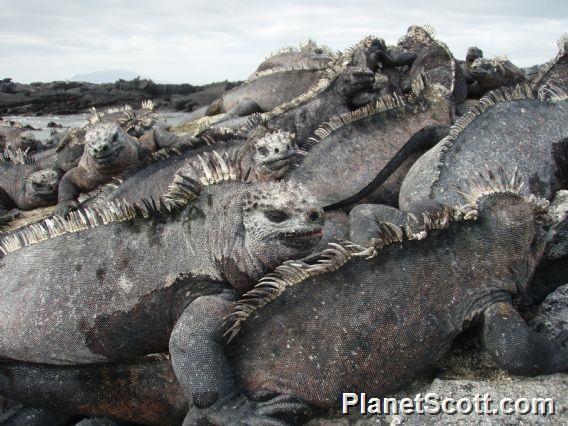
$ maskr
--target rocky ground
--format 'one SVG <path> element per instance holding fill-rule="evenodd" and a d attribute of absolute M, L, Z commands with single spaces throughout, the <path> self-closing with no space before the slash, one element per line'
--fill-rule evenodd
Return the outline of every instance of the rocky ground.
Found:
<path fill-rule="evenodd" d="M 101 84 L 96 84 L 81 82 L 59 81 L 47 83 L 39 83 L 23 84 L 14 82 L 8 78 L 0 80 L 0 115 L 37 115 L 74 114 L 83 112 L 94 106 L 98 108 L 123 105 L 127 102 L 137 108 L 143 100 L 152 99 L 159 110 L 182 111 L 189 112 L 207 105 L 220 96 L 223 92 L 232 88 L 239 83 L 233 83 L 225 81 L 201 86 L 196 86 L 189 84 L 157 84 L 150 80 L 142 79 L 137 79 L 129 81 L 119 80 L 115 83 Z"/>

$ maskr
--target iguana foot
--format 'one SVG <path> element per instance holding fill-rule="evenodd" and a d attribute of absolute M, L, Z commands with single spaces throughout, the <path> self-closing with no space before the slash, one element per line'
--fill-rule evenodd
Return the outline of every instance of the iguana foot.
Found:
<path fill-rule="evenodd" d="M 10 224 L 10 222 L 17 218 L 21 216 L 21 211 L 17 209 L 13 209 L 8 212 L 0 214 L 0 227 L 6 226 Z"/>
<path fill-rule="evenodd" d="M 67 217 L 69 213 L 76 210 L 80 207 L 79 203 L 75 201 L 73 201 L 69 202 L 59 203 L 57 207 L 54 212 L 54 215 L 58 215 L 63 217 Z"/>
<path fill-rule="evenodd" d="M 278 395 L 262 401 L 254 401 L 242 395 L 219 400 L 211 406 L 206 409 L 191 408 L 183 423 L 184 426 L 223 425 L 227 424 L 253 426 L 280 426 L 300 424 L 308 419 L 312 414 L 310 409 L 305 403 L 290 395 Z"/>

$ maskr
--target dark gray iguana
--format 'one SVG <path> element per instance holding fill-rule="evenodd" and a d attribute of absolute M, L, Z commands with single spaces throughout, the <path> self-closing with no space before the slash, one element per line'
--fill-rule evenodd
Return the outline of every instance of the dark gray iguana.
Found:
<path fill-rule="evenodd" d="M 118 187 L 103 199 L 108 200 L 124 200 L 130 202 L 136 202 L 144 198 L 151 198 L 157 200 L 167 192 L 168 188 L 173 182 L 176 172 L 181 169 L 183 171 L 186 164 L 190 165 L 200 154 L 214 150 L 219 153 L 225 152 L 241 170 L 249 170 L 247 181 L 256 182 L 276 181 L 280 179 L 288 172 L 297 156 L 298 149 L 294 140 L 294 135 L 283 131 L 270 131 L 259 127 L 248 139 L 235 135 L 235 138 L 228 141 L 215 141 L 210 145 L 196 149 L 191 147 L 173 152 L 158 151 L 148 163 L 137 166 L 120 176 Z"/>
<path fill-rule="evenodd" d="M 276 422 L 264 423 L 239 401 L 239 391 L 261 399 L 276 394 L 292 395 L 317 408 L 337 408 L 342 392 L 361 392 L 380 397 L 398 389 L 445 354 L 461 331 L 480 322 L 485 346 L 498 365 L 513 374 L 534 375 L 568 370 L 568 349 L 531 330 L 511 305 L 511 297 L 524 291 L 544 249 L 547 200 L 519 195 L 520 179 L 495 172 L 470 183 L 473 192 L 467 194 L 467 205 L 425 215 L 419 233 L 390 224 L 379 225 L 383 234 L 369 248 L 349 243 L 333 245 L 308 261 L 288 261 L 264 278 L 238 302 L 203 303 L 194 313 L 195 323 L 210 324 L 218 330 L 205 332 L 176 327 L 172 335 L 185 337 L 170 345 L 173 371 L 167 359 L 148 358 L 129 364 L 61 368 L 5 361 L 0 366 L 6 383 L 0 392 L 33 403 L 69 411 L 111 416 L 151 424 L 176 424 L 185 408 L 184 400 L 194 401 L 184 424 L 235 424 L 244 419 L 249 424 L 284 424 Z M 288 397 L 280 397 L 280 406 L 263 406 L 261 413 L 297 413 L 301 406 Z M 224 350 L 230 363 L 224 361 L 222 344 L 227 335 L 233 340 Z M 228 315 L 226 325 L 210 320 L 222 313 Z M 179 359 L 200 360 L 199 368 L 191 367 Z M 202 344 L 204 338 L 213 335 L 217 336 L 216 344 Z M 56 380 L 37 381 L 38 375 Z M 183 378 L 176 388 L 174 377 Z"/>
<path fill-rule="evenodd" d="M 555 58 L 543 66 L 543 67 L 535 78 L 531 82 L 531 87 L 537 89 L 545 85 L 551 85 L 557 87 L 568 94 L 568 33 L 561 36 L 557 42 L 558 48 L 559 50 Z"/>
<path fill-rule="evenodd" d="M 425 74 L 427 78 L 432 84 L 436 83 L 440 84 L 448 90 L 451 96 L 451 102 L 457 113 L 464 112 L 463 104 L 466 98 L 467 92 L 467 83 L 461 67 L 453 56 L 452 52 L 446 44 L 436 38 L 434 29 L 428 26 L 421 27 L 417 26 L 410 26 L 405 36 L 401 38 L 397 46 L 400 49 L 412 52 L 417 55 L 410 68 L 408 75 L 411 80 L 421 74 Z"/>
<path fill-rule="evenodd" d="M 484 164 L 492 170 L 502 163 L 514 164 L 517 168 L 526 194 L 531 193 L 550 200 L 557 190 L 565 187 L 568 181 L 567 169 L 568 159 L 568 96 L 548 88 L 541 89 L 539 94 L 527 85 L 521 85 L 514 88 L 504 88 L 490 93 L 484 97 L 452 127 L 449 135 L 420 158 L 407 173 L 400 190 L 399 205 L 402 210 L 418 213 L 436 204 L 452 206 L 460 202 L 459 185 L 473 178 Z"/>
<path fill-rule="evenodd" d="M 8 149 L 0 158 L 0 225 L 6 225 L 19 214 L 18 210 L 32 210 L 36 208 L 57 204 L 58 185 L 60 180 L 60 174 L 52 169 L 40 169 L 31 158 L 20 150 Z"/>
<path fill-rule="evenodd" d="M 168 350 L 168 345 L 178 345 L 173 340 L 189 337 L 182 329 L 195 326 L 193 318 L 210 300 L 205 295 L 218 294 L 210 308 L 232 297 L 232 293 L 246 291 L 261 277 L 284 260 L 305 257 L 321 239 L 324 212 L 302 186 L 289 183 L 243 183 L 238 169 L 217 154 L 208 155 L 197 180 L 179 174 L 168 195 L 168 204 L 159 208 L 142 202 L 139 206 L 116 202 L 107 206 L 71 212 L 68 219 L 57 216 L 27 227 L 3 239 L 0 248 L 5 255 L 0 261 L 0 359 L 58 365 L 90 364 L 131 359 Z M 202 323 L 198 326 L 209 332 L 211 324 Z M 200 359 L 191 359 L 198 367 Z M 98 252 L 93 257 L 93 246 Z"/>
<path fill-rule="evenodd" d="M 351 204 L 368 195 L 389 177 L 408 156 L 419 150 L 428 148 L 440 139 L 439 132 L 444 131 L 451 122 L 450 113 L 450 105 L 447 99 L 448 92 L 439 85 L 430 85 L 423 76 L 418 76 L 413 83 L 411 92 L 403 97 L 389 96 L 361 109 L 338 116 L 321 125 L 304 147 L 304 156 L 297 167 L 286 176 L 287 180 L 303 183 L 320 202 L 329 209 Z"/>
<path fill-rule="evenodd" d="M 191 146 L 197 142 L 191 137 L 180 137 L 161 129 L 155 129 L 146 133 L 139 138 L 132 137 L 116 123 L 99 123 L 88 129 L 85 135 L 85 149 L 77 166 L 66 172 L 62 179 L 59 187 L 58 204 L 58 212 L 64 214 L 78 207 L 76 200 L 80 193 L 89 191 L 111 180 L 113 176 L 133 165 L 142 161 L 152 153 L 161 148 L 173 148 L 174 146 L 187 144 Z"/>

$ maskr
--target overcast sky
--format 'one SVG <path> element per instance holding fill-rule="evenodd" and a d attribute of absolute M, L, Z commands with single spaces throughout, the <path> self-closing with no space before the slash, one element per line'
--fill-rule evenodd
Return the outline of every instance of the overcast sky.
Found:
<path fill-rule="evenodd" d="M 270 52 L 280 47 L 297 44 L 310 38 L 336 49 L 343 49 L 369 34 L 380 36 L 393 45 L 411 24 L 431 24 L 436 28 L 439 38 L 447 43 L 458 58 L 464 58 L 467 47 L 477 44 L 487 56 L 506 55 L 518 66 L 527 66 L 547 61 L 556 54 L 555 40 L 568 29 L 568 0 L 473 0 L 325 1 L 266 1 L 89 0 L 0 0 L 0 78 L 9 77 L 21 82 L 63 80 L 74 75 L 109 69 L 131 70 L 159 81 L 199 83 L 245 79 Z"/>

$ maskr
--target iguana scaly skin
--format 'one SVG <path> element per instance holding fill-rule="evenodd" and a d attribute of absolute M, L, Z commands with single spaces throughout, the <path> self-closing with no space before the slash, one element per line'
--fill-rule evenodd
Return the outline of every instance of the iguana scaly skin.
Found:
<path fill-rule="evenodd" d="M 192 138 L 182 138 L 160 129 L 155 129 L 146 133 L 138 139 L 128 134 L 116 123 L 101 123 L 93 126 L 85 133 L 85 149 L 77 167 L 70 169 L 63 177 L 59 188 L 58 209 L 59 213 L 65 213 L 78 207 L 76 200 L 79 193 L 89 191 L 111 180 L 113 176 L 129 167 L 142 161 L 153 152 L 161 148 L 169 148 L 187 143 L 192 144 L 196 141 Z"/>
<path fill-rule="evenodd" d="M 421 74 L 425 74 L 428 79 L 432 84 L 436 83 L 440 84 L 450 92 L 453 105 L 460 113 L 463 109 L 462 105 L 465 100 L 467 93 L 467 84 L 461 68 L 447 45 L 435 37 L 435 31 L 430 27 L 410 26 L 406 35 L 402 37 L 398 44 L 399 48 L 415 53 L 417 56 L 413 62 L 409 72 L 409 77 L 412 79 Z"/>
<path fill-rule="evenodd" d="M 491 174 L 484 177 L 484 186 L 468 196 L 469 205 L 426 215 L 420 233 L 390 224 L 380 225 L 382 235 L 370 248 L 348 243 L 335 245 L 306 262 L 286 262 L 262 280 L 236 304 L 227 304 L 224 309 L 228 314 L 228 333 L 233 339 L 226 351 L 238 387 L 258 396 L 274 393 L 295 395 L 315 407 L 337 408 L 341 393 L 350 392 L 384 396 L 399 388 L 446 353 L 455 337 L 465 328 L 480 322 L 486 346 L 498 365 L 512 373 L 527 375 L 565 371 L 568 367 L 568 350 L 529 329 L 510 303 L 511 296 L 523 292 L 544 249 L 543 223 L 547 201 L 519 195 L 519 179 Z M 179 378 L 180 370 L 174 358 L 171 371 L 166 360 L 146 359 L 130 365 L 59 369 L 55 367 L 5 362 L 0 367 L 6 379 L 0 390 L 3 394 L 24 397 L 28 403 L 38 403 L 67 410 L 99 415 L 103 414 L 150 424 L 176 423 L 183 405 L 180 388 L 189 396 L 192 388 L 172 386 L 173 370 Z M 246 420 L 251 424 L 266 424 L 256 415 L 246 417 L 247 407 L 236 403 L 229 410 L 215 403 L 206 409 L 191 408 L 185 423 L 210 421 L 213 425 Z M 220 336 L 217 347 L 200 346 L 187 352 L 204 361 L 198 371 L 187 371 L 194 390 L 211 381 L 210 377 L 227 373 L 217 355 L 222 341 Z M 300 406 L 282 397 L 279 411 L 275 406 L 265 407 L 264 415 L 294 413 Z M 225 381 L 217 379 L 221 386 L 210 393 L 235 400 Z M 38 375 L 57 378 L 38 385 L 35 379 Z M 121 391 L 114 389 L 116 377 L 122 377 Z M 45 398 L 45 389 L 55 400 Z M 121 404 L 113 403 L 116 396 Z"/>
<path fill-rule="evenodd" d="M 41 169 L 25 154 L 20 150 L 8 149 L 0 158 L 0 220 L 4 226 L 9 223 L 9 219 L 18 214 L 17 210 L 28 210 L 57 204 L 57 194 L 60 175 L 53 169 Z"/>
<path fill-rule="evenodd" d="M 552 85 L 568 93 L 568 33 L 561 36 L 557 42 L 558 48 L 559 50 L 555 58 L 545 65 L 534 80 L 530 83 L 533 88 L 538 88 L 547 85 Z"/>
<path fill-rule="evenodd" d="M 255 74 L 254 78 L 224 94 L 220 99 L 212 103 L 208 109 L 205 115 L 227 114 L 226 118 L 244 116 L 256 112 L 263 112 L 270 111 L 276 107 L 304 93 L 311 87 L 317 83 L 323 75 L 323 70 L 320 66 L 315 68 L 299 66 L 291 69 L 271 70 Z"/>
<path fill-rule="evenodd" d="M 168 350 L 168 345 L 179 345 L 187 336 L 182 329 L 197 327 L 195 312 L 210 300 L 204 296 L 232 290 L 240 292 L 250 288 L 254 282 L 285 259 L 299 258 L 309 254 L 321 238 L 323 212 L 316 202 L 301 186 L 288 183 L 243 183 L 237 169 L 214 152 L 205 158 L 199 175 L 195 179 L 179 174 L 168 195 L 168 204 L 158 209 L 142 202 L 139 207 L 121 203 L 71 213 L 68 219 L 57 217 L 30 226 L 4 239 L 0 245 L 0 249 L 5 255 L 0 261 L 0 358 L 38 363 L 64 365 L 89 364 L 128 359 Z M 230 292 L 212 299 L 226 302 Z M 200 361 L 187 359 L 179 362 L 185 365 Z M 199 323 L 208 334 L 211 324 Z M 93 247 L 97 247 L 97 255 L 93 256 Z"/>
<path fill-rule="evenodd" d="M 566 168 L 568 156 L 568 99 L 565 94 L 541 90 L 540 95 L 527 85 L 522 85 L 515 88 L 504 88 L 490 93 L 481 99 L 478 104 L 456 122 L 449 135 L 419 159 L 410 170 L 403 181 L 399 197 L 399 205 L 402 210 L 421 212 L 427 206 L 437 203 L 446 206 L 452 206 L 460 202 L 459 185 L 474 179 L 480 168 L 486 166 L 494 170 L 500 163 L 509 163 L 517 167 L 526 194 L 533 193 L 549 200 L 559 188 L 565 187 L 567 181 Z"/>
<path fill-rule="evenodd" d="M 351 204 L 367 195 L 383 183 L 408 156 L 417 150 L 426 148 L 429 143 L 429 130 L 450 124 L 450 106 L 447 100 L 447 91 L 438 85 L 429 85 L 422 76 L 413 81 L 413 92 L 403 97 L 389 96 L 359 110 L 335 117 L 320 126 L 313 137 L 308 142 L 305 154 L 298 167 L 290 172 L 286 179 L 295 182 L 302 182 L 324 206 L 331 208 Z"/>

